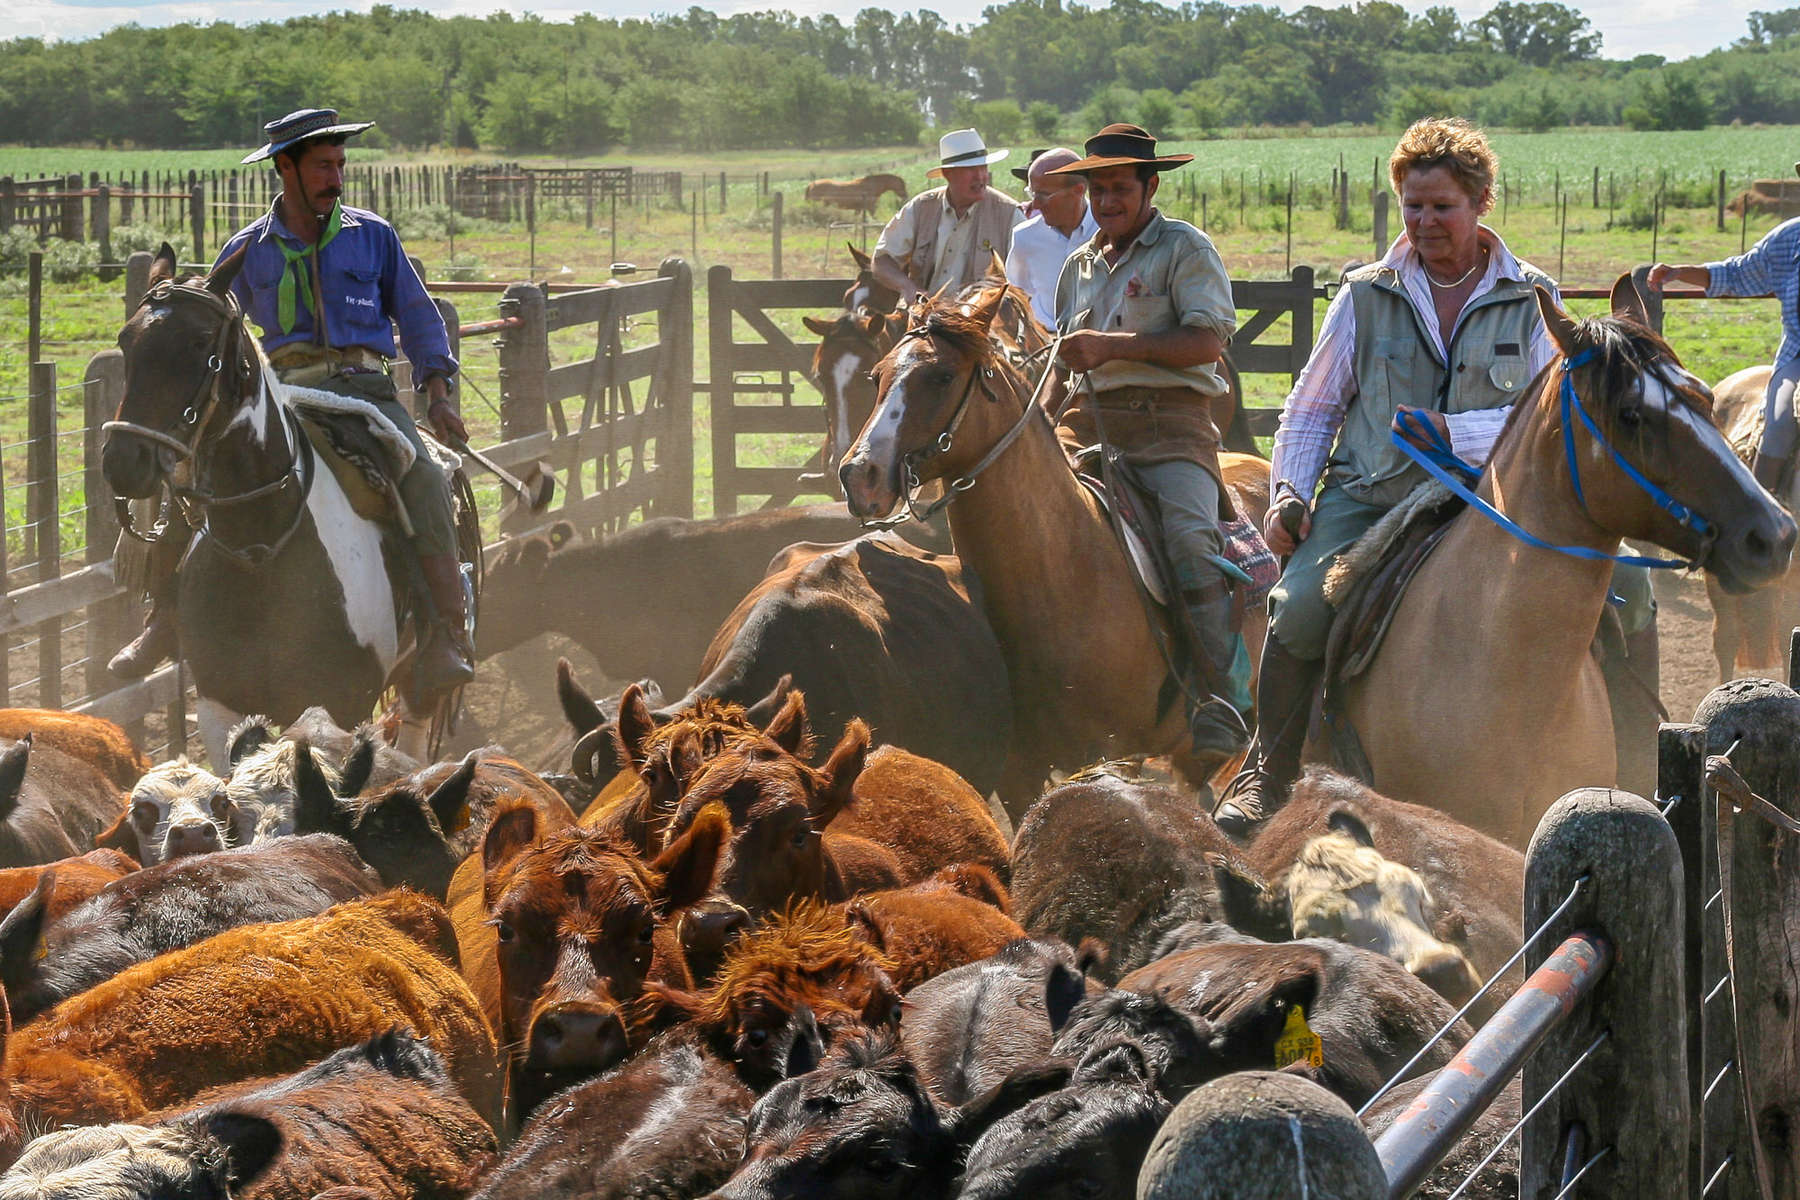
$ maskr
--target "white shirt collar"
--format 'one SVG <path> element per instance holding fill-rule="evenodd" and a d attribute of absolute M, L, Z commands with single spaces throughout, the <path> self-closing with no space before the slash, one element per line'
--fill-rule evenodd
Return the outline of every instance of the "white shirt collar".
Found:
<path fill-rule="evenodd" d="M 1524 281 L 1520 263 L 1507 247 L 1497 232 L 1484 224 L 1478 227 L 1478 238 L 1489 250 L 1489 261 L 1480 290 L 1485 291 L 1501 279 Z M 1404 278 L 1424 274 L 1422 261 L 1413 249 L 1406 233 L 1402 229 L 1379 264 L 1393 269 Z"/>

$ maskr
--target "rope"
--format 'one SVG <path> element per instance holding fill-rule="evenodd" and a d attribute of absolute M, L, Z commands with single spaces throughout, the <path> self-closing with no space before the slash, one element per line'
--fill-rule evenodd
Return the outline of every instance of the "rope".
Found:
<path fill-rule="evenodd" d="M 1363 1118 L 1379 1100 L 1396 1086 L 1450 1030 L 1456 1023 L 1464 1017 L 1511 968 L 1519 962 L 1548 927 L 1563 915 L 1589 880 L 1588 874 L 1577 879 L 1569 895 L 1524 941 L 1521 946 L 1446 1023 L 1426 1043 L 1402 1068 L 1375 1092 L 1356 1114 L 1359 1119 Z"/>

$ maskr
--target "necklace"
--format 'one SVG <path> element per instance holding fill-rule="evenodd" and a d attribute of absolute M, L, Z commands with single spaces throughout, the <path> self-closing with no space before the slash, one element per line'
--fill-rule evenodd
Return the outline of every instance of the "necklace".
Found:
<path fill-rule="evenodd" d="M 1438 288 L 1447 289 L 1455 288 L 1468 280 L 1473 273 L 1484 264 L 1487 256 L 1484 246 L 1483 252 L 1471 267 L 1455 280 L 1448 282 L 1441 282 L 1432 277 L 1428 268 L 1423 269 L 1429 283 Z"/>

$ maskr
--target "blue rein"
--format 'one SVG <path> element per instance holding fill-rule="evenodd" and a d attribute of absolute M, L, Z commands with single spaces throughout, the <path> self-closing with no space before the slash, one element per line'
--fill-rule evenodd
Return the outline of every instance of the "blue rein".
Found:
<path fill-rule="evenodd" d="M 1525 544 L 1576 558 L 1663 569 L 1693 569 L 1701 561 L 1606 553 L 1589 547 L 1552 544 L 1530 533 L 1471 490 L 1481 472 L 1455 455 L 1446 439 L 1422 413 L 1409 411 L 1396 414 L 1401 427 L 1429 443 L 1429 449 L 1421 449 L 1396 430 L 1389 435 L 1396 446 L 1430 475 L 1478 512 Z M 1573 383 L 1573 370 L 1595 359 L 1598 351 L 1591 347 L 1563 361 L 1561 365 L 1560 403 L 1565 451 L 1577 499 L 1587 513 L 1573 431 L 1576 416 L 1630 480 L 1683 527 L 1700 535 L 1708 546 L 1716 535 L 1716 527 L 1641 473 L 1606 438 L 1582 403 Z"/>

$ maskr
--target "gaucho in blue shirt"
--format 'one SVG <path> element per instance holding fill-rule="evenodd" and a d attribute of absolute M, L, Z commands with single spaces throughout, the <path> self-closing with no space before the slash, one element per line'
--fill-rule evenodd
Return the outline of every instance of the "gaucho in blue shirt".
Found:
<path fill-rule="evenodd" d="M 414 694 L 429 697 L 473 678 L 449 481 L 425 448 L 388 372 L 396 350 L 391 325 L 396 323 L 416 380 L 429 399 L 427 415 L 440 438 L 466 440 L 466 429 L 445 398 L 458 365 L 449 352 L 447 330 L 390 224 L 372 212 L 342 205 L 345 140 L 371 127 L 371 122 L 340 123 L 334 109 L 304 109 L 264 126 L 270 141 L 242 161 L 273 160 L 283 188 L 269 212 L 229 239 L 214 269 L 243 254 L 231 290 L 262 334 L 262 345 L 283 382 L 367 400 L 389 418 L 415 447 L 416 459 L 398 487 L 413 529 L 413 542 L 435 616 L 413 669 Z M 110 668 L 128 678 L 142 677 L 177 650 L 173 602 L 177 562 L 152 560 L 151 607 L 143 634 L 114 658 Z"/>

